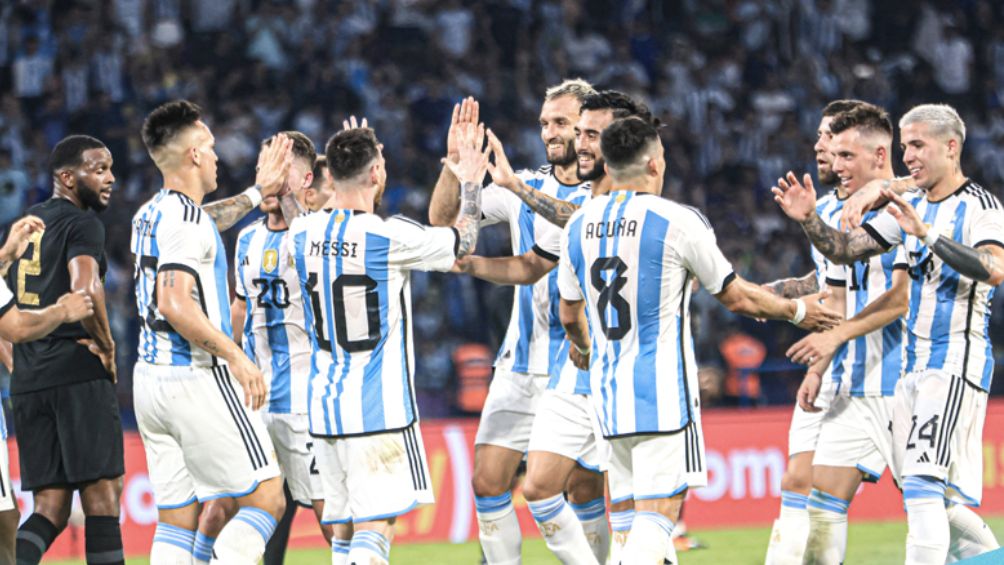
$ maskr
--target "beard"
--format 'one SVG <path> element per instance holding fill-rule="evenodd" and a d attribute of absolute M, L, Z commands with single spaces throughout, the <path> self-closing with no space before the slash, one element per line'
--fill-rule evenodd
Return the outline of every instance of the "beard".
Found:
<path fill-rule="evenodd" d="M 588 172 L 583 171 L 580 165 L 577 164 L 577 175 L 580 181 L 581 182 L 590 181 L 594 181 L 603 177 L 604 175 L 605 162 L 603 158 L 594 159 L 594 164 L 592 169 Z"/>
<path fill-rule="evenodd" d="M 839 183 L 839 178 L 836 173 L 833 173 L 832 166 L 824 171 L 818 167 L 818 162 L 817 165 L 817 175 L 821 184 L 828 186 L 833 186 Z"/>
<path fill-rule="evenodd" d="M 108 207 L 108 203 L 102 202 L 100 192 L 99 190 L 95 190 L 85 185 L 81 185 L 82 190 L 78 190 L 78 195 L 85 208 L 100 212 L 104 210 Z"/>
<path fill-rule="evenodd" d="M 564 167 L 570 165 L 576 161 L 577 157 L 574 146 L 574 139 L 566 142 L 564 148 L 564 154 L 559 158 L 552 158 L 548 153 L 547 160 L 551 165 L 558 167 Z"/>

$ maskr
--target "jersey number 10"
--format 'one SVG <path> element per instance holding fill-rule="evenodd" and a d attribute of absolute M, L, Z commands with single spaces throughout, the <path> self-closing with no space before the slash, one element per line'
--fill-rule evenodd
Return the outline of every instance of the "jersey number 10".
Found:
<path fill-rule="evenodd" d="M 380 307 L 377 281 L 364 274 L 344 274 L 339 276 L 332 282 L 330 295 L 333 305 L 334 324 L 337 344 L 348 353 L 368 351 L 375 349 L 381 338 Z M 363 288 L 367 323 L 367 338 L 355 340 L 348 339 L 348 329 L 345 291 L 350 288 Z M 322 306 L 317 273 L 309 273 L 307 284 L 310 291 L 312 308 L 314 316 L 315 330 L 318 347 L 328 352 L 332 351 L 330 336 L 325 340 L 323 317 L 325 313 Z"/>

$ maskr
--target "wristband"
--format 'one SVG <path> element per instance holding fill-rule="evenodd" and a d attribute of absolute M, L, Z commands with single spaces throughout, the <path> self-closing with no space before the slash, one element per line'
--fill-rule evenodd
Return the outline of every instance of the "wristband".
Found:
<path fill-rule="evenodd" d="M 255 185 L 245 190 L 242 194 L 248 197 L 252 204 L 252 208 L 258 207 L 262 201 L 263 197 L 261 193 L 260 185 Z"/>
<path fill-rule="evenodd" d="M 591 352 L 591 347 L 584 349 L 579 348 L 573 341 L 572 345 L 580 355 L 584 356 L 588 356 Z"/>
<path fill-rule="evenodd" d="M 935 233 L 933 229 L 928 231 L 928 232 L 923 239 L 924 244 L 929 247 L 933 247 L 936 241 L 939 239 L 940 235 L 939 233 Z"/>
<path fill-rule="evenodd" d="M 788 321 L 794 325 L 797 325 L 803 321 L 805 317 L 806 313 L 806 306 L 803 300 L 799 298 L 795 298 L 797 299 L 793 299 L 796 304 L 796 311 L 792 318 Z"/>

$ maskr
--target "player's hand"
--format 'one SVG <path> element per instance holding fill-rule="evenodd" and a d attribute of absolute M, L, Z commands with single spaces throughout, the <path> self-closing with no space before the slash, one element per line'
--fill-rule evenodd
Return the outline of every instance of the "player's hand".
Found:
<path fill-rule="evenodd" d="M 106 370 L 112 377 L 113 384 L 117 383 L 117 371 L 116 356 L 114 343 L 110 351 L 103 350 L 93 339 L 81 339 L 76 342 L 86 347 L 91 353 L 99 358 Z"/>
<path fill-rule="evenodd" d="M 268 392 L 262 373 L 242 352 L 235 360 L 230 361 L 230 370 L 235 379 L 240 383 L 245 395 L 245 405 L 255 411 L 259 409 L 264 405 Z"/>
<path fill-rule="evenodd" d="M 352 130 L 350 129 L 368 128 L 368 121 L 364 116 L 361 121 L 362 122 L 358 122 L 356 117 L 353 115 L 348 119 L 343 121 L 343 131 Z"/>
<path fill-rule="evenodd" d="M 865 184 L 845 200 L 841 213 L 840 225 L 843 230 L 850 230 L 860 226 L 865 214 L 869 211 L 884 204 L 887 200 L 882 195 L 883 186 L 888 184 L 888 180 L 876 179 Z"/>
<path fill-rule="evenodd" d="M 270 143 L 261 149 L 257 162 L 255 183 L 259 186 L 263 198 L 278 194 L 285 186 L 288 173 L 293 157 L 292 150 L 293 140 L 282 133 L 274 135 Z"/>
<path fill-rule="evenodd" d="M 483 149 L 485 137 L 485 129 L 483 124 L 466 124 L 459 129 L 457 137 L 458 147 L 458 160 L 454 162 L 443 158 L 443 164 L 447 166 L 461 183 L 471 182 L 480 185 L 483 181 L 489 165 L 490 146 Z"/>
<path fill-rule="evenodd" d="M 579 351 L 578 347 L 573 344 L 570 344 L 569 351 L 569 357 L 575 367 L 581 370 L 588 370 L 590 365 L 591 350 L 584 354 Z"/>
<path fill-rule="evenodd" d="M 801 183 L 793 172 L 789 171 L 785 178 L 779 178 L 777 186 L 772 187 L 774 199 L 789 218 L 801 223 L 806 221 L 815 213 L 816 201 L 816 193 L 810 175 L 805 174 Z"/>
<path fill-rule="evenodd" d="M 468 255 L 457 259 L 454 264 L 450 271 L 452 273 L 466 273 L 470 271 L 471 267 L 471 258 L 475 256 Z"/>
<path fill-rule="evenodd" d="M 832 355 L 842 342 L 833 332 L 816 332 L 808 335 L 794 344 L 787 350 L 786 355 L 792 362 L 800 364 L 811 365 L 824 357 Z"/>
<path fill-rule="evenodd" d="M 803 329 L 816 332 L 828 330 L 833 328 L 843 321 L 843 316 L 831 309 L 823 305 L 821 301 L 829 296 L 829 290 L 825 290 L 817 294 L 811 295 L 801 298 L 806 306 L 806 310 L 805 317 L 797 326 Z"/>
<path fill-rule="evenodd" d="M 797 392 L 797 400 L 800 407 L 805 411 L 811 413 L 821 412 L 821 409 L 813 405 L 818 397 L 821 386 L 821 375 L 815 372 L 807 372 Z"/>
<path fill-rule="evenodd" d="M 0 252 L 0 258 L 9 262 L 15 261 L 22 256 L 26 249 L 31 235 L 44 230 L 45 226 L 44 222 L 36 216 L 28 215 L 18 220 L 11 226 L 7 240 Z"/>
<path fill-rule="evenodd" d="M 921 239 L 927 236 L 928 232 L 928 227 L 912 205 L 896 193 L 889 189 L 883 189 L 881 192 L 882 197 L 889 200 L 890 204 L 887 208 L 889 212 L 897 221 L 900 227 L 908 234 L 913 235 Z"/>
<path fill-rule="evenodd" d="M 64 323 L 70 323 L 77 322 L 92 315 L 94 311 L 93 301 L 89 294 L 82 290 L 65 294 L 58 299 L 57 304 L 62 307 L 64 314 Z"/>
<path fill-rule="evenodd" d="M 487 133 L 488 138 L 488 142 L 494 158 L 494 164 L 490 163 L 488 170 L 494 183 L 512 191 L 519 180 L 505 153 L 504 148 L 501 142 L 490 129 Z"/>
<path fill-rule="evenodd" d="M 472 97 L 467 97 L 460 103 L 454 106 L 450 127 L 448 131 L 447 144 L 447 160 L 456 161 L 459 155 L 459 145 L 458 138 L 460 129 L 468 124 L 479 124 L 479 103 Z"/>

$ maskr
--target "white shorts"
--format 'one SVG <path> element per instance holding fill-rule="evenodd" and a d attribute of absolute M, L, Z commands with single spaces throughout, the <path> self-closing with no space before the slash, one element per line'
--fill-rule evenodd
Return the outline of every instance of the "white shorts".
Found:
<path fill-rule="evenodd" d="M 609 438 L 610 456 L 608 477 L 611 503 L 616 504 L 629 499 L 640 500 L 672 497 L 690 488 L 707 486 L 707 472 L 704 441 L 699 416 L 695 414 L 694 422 L 679 432 L 670 434 L 628 436 L 621 438 Z"/>
<path fill-rule="evenodd" d="M 893 444 L 890 426 L 895 397 L 858 397 L 838 396 L 832 402 L 823 419 L 812 465 L 822 465 L 840 467 L 855 467 L 863 473 L 866 481 L 877 482 L 888 465 L 891 469 L 893 476 L 897 477 L 896 468 L 893 461 Z"/>
<path fill-rule="evenodd" d="M 242 388 L 223 366 L 217 368 L 150 365 L 139 361 L 134 368 L 134 406 L 157 506 L 162 509 L 177 508 L 222 497 L 239 497 L 253 492 L 261 482 L 279 475 L 275 451 L 259 412 L 249 411 L 244 405 Z"/>
<path fill-rule="evenodd" d="M 9 470 L 9 455 L 6 444 L 6 440 L 3 440 L 3 445 L 0 451 L 0 512 L 13 510 L 17 508 L 16 498 L 13 493 L 11 477 Z M 0 409 L 0 418 L 4 417 L 2 409 Z"/>
<path fill-rule="evenodd" d="M 948 486 L 946 498 L 963 504 L 978 506 L 982 497 L 983 452 L 982 435 L 987 405 L 987 393 L 967 383 L 964 379 L 942 370 L 924 370 L 907 374 L 897 383 L 893 416 L 894 457 L 901 476 L 929 476 L 945 480 Z"/>
<path fill-rule="evenodd" d="M 528 450 L 533 423 L 539 401 L 550 377 L 546 375 L 532 375 L 521 373 L 512 373 L 504 369 L 496 369 L 481 416 L 475 440 L 475 445 L 488 444 L 507 448 L 524 453 Z"/>
<path fill-rule="evenodd" d="M 796 401 L 789 430 L 788 447 L 789 457 L 802 453 L 815 451 L 820 432 L 822 421 L 832 401 L 836 386 L 831 382 L 824 382 L 814 405 L 822 410 L 818 412 L 805 412 Z"/>
<path fill-rule="evenodd" d="M 604 440 L 598 429 L 598 425 L 589 396 L 545 389 L 540 398 L 529 441 L 528 451 L 540 451 L 554 453 L 575 461 L 582 467 L 595 472 L 601 472 L 606 469 Z"/>
<path fill-rule="evenodd" d="M 434 503 L 434 497 L 421 433 L 417 422 L 404 430 L 341 438 L 314 437 L 314 448 L 322 474 L 325 502 L 322 524 L 332 524 L 352 522 L 357 523 L 387 519 L 404 514 L 419 506 Z"/>
<path fill-rule="evenodd" d="M 279 466 L 294 500 L 303 506 L 311 506 L 313 500 L 324 500 L 321 478 L 312 449 L 315 440 L 309 434 L 309 419 L 307 414 L 262 413 L 262 417 L 275 448 Z"/>

